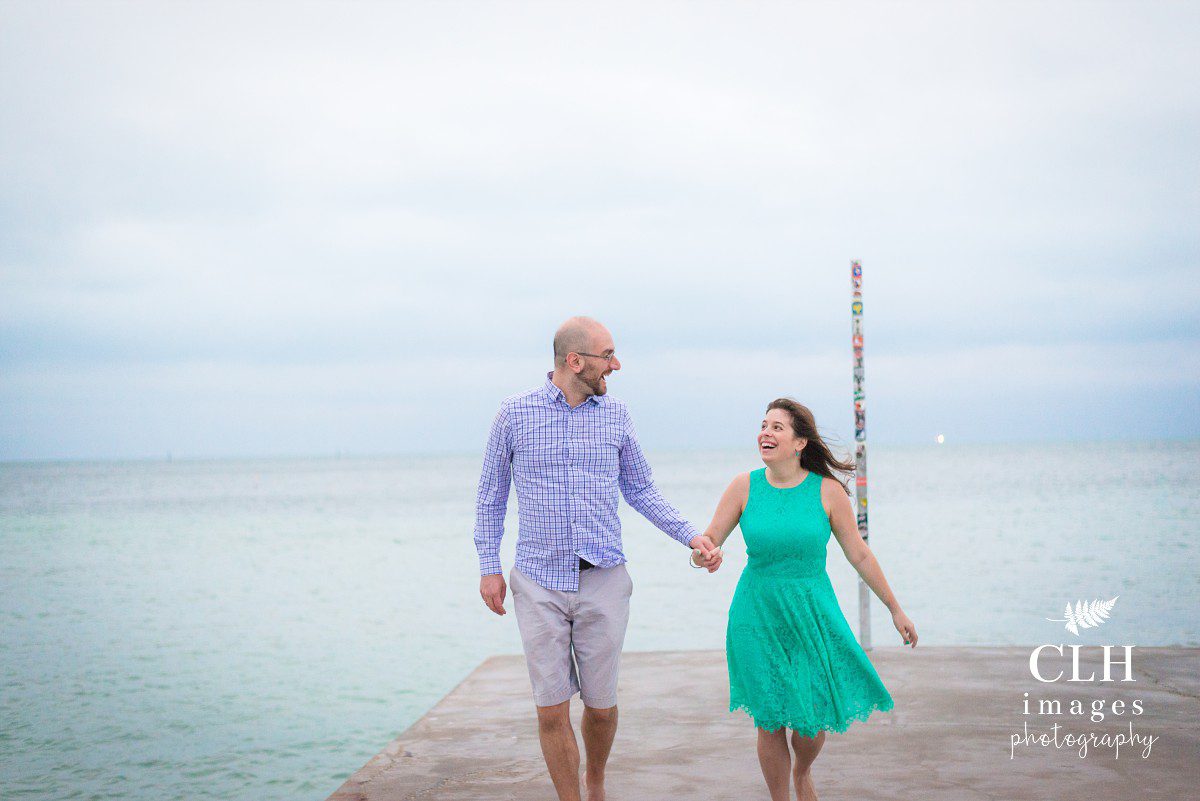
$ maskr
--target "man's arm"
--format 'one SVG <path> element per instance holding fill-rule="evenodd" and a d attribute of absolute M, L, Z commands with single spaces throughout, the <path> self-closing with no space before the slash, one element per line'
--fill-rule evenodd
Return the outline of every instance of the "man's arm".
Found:
<path fill-rule="evenodd" d="M 485 576 L 504 573 L 499 556 L 511 479 L 511 462 L 512 456 L 508 410 L 503 406 L 496 416 L 490 429 L 476 499 L 476 522 L 474 532 L 474 539 L 479 559 L 480 575 Z"/>
<path fill-rule="evenodd" d="M 700 548 L 706 554 L 713 548 L 712 543 L 697 531 L 695 527 L 683 517 L 677 509 L 665 500 L 653 482 L 652 473 L 638 442 L 631 418 L 626 409 L 623 430 L 624 435 L 620 452 L 619 486 L 628 504 L 662 531 L 686 546 Z"/>

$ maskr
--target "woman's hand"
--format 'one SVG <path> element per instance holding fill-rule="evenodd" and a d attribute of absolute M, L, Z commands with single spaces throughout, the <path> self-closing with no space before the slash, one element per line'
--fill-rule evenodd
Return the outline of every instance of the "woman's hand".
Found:
<path fill-rule="evenodd" d="M 917 642 L 917 633 L 914 624 L 902 610 L 897 610 L 892 616 L 894 626 L 904 639 L 904 644 L 908 644 L 915 649 Z"/>

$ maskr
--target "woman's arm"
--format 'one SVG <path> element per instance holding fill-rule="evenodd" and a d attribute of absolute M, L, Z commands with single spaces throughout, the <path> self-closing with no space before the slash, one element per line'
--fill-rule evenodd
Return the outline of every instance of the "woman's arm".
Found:
<path fill-rule="evenodd" d="M 724 492 L 719 501 L 712 520 L 704 533 L 717 547 L 721 546 L 738 523 L 747 501 L 749 490 L 749 473 L 742 473 L 735 477 Z M 711 572 L 719 566 L 720 562 L 719 554 L 706 564 L 696 561 L 697 551 L 693 551 L 693 563 L 708 567 Z"/>
<path fill-rule="evenodd" d="M 718 546 L 721 546 L 738 523 L 747 501 L 749 490 L 749 473 L 742 473 L 735 477 L 724 492 L 719 501 L 712 520 L 704 533 Z"/>
<path fill-rule="evenodd" d="M 852 503 L 840 483 L 833 479 L 823 478 L 821 490 L 823 503 L 828 511 L 831 528 L 847 559 L 870 588 L 892 614 L 894 624 L 904 639 L 904 643 L 915 647 L 917 640 L 915 627 L 902 610 L 890 587 L 874 554 L 859 533 Z"/>

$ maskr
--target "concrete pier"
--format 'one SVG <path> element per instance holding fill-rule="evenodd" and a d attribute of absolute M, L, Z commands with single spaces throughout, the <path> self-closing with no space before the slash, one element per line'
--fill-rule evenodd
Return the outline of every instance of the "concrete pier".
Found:
<path fill-rule="evenodd" d="M 931 801 L 1106 801 L 1110 799 L 1200 799 L 1200 649 L 1135 648 L 1131 682 L 1072 682 L 1071 649 L 1045 651 L 1039 665 L 1045 679 L 1065 671 L 1057 683 L 1040 683 L 1029 672 L 1030 647 L 922 647 L 912 650 L 897 647 L 875 648 L 869 655 L 896 702 L 894 710 L 854 724 L 843 734 L 830 734 L 812 772 L 821 799 L 927 799 Z M 608 768 L 609 801 L 768 798 L 757 761 L 755 729 L 744 713 L 727 713 L 728 685 L 723 651 L 625 653 L 621 665 L 620 724 Z M 527 674 L 521 656 L 496 656 L 484 662 L 450 694 L 332 793 L 328 801 L 407 801 L 411 799 L 556 801 L 539 749 Z M 1026 722 L 1030 730 L 1049 735 L 1058 722 L 1060 742 L 1067 735 L 1134 733 L 1156 737 L 1144 759 L 1145 742 L 1122 745 L 1115 759 L 1113 747 L 1092 743 L 1083 759 L 1077 746 L 1011 745 L 1012 735 L 1024 735 Z M 1080 648 L 1080 678 L 1104 676 L 1101 648 Z M 1061 701 L 1062 714 L 1038 714 L 1040 699 Z M 1103 721 L 1092 722 L 1093 702 L 1103 702 Z M 1068 713 L 1074 699 L 1081 701 L 1085 714 Z M 581 708 L 578 697 L 572 703 L 577 732 Z M 1114 664 L 1112 679 L 1124 678 L 1124 667 Z M 1026 691 L 1031 702 L 1029 715 L 1023 714 Z M 1135 698 L 1144 712 L 1132 714 Z"/>

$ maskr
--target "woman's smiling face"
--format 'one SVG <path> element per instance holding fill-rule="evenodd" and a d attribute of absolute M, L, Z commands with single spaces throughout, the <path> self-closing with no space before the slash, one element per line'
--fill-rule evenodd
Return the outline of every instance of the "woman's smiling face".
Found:
<path fill-rule="evenodd" d="M 796 452 L 801 451 L 807 443 L 805 439 L 795 436 L 790 413 L 783 409 L 770 409 L 761 423 L 758 439 L 760 456 L 766 464 L 779 464 L 791 459 L 796 459 Z"/>

